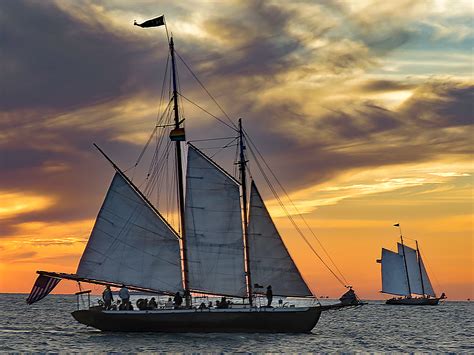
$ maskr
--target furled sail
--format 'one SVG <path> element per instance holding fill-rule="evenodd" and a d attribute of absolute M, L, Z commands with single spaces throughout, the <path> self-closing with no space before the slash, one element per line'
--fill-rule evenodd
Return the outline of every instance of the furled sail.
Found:
<path fill-rule="evenodd" d="M 271 284 L 274 295 L 299 297 L 312 296 L 312 294 L 295 265 L 283 242 L 260 195 L 254 182 L 252 180 L 250 199 L 248 233 L 250 264 L 252 283 L 261 285 L 265 287 Z"/>
<path fill-rule="evenodd" d="M 173 293 L 182 289 L 180 251 L 178 236 L 162 218 L 121 174 L 117 172 L 114 177 L 99 213 L 95 224 L 77 270 L 77 276 L 91 279 L 104 280 L 121 284 L 132 285 L 164 292 Z"/>
<path fill-rule="evenodd" d="M 189 286 L 192 290 L 216 294 L 236 296 L 246 296 L 246 291 L 244 264 L 244 249 L 242 231 L 242 222 L 239 183 L 214 163 L 195 147 L 189 144 L 187 167 L 185 206 L 185 227 L 187 246 Z"/>
<path fill-rule="evenodd" d="M 422 260 L 415 249 L 404 245 L 405 250 L 405 254 L 409 278 L 410 286 L 412 293 L 421 295 L 426 294 L 435 297 L 435 294 Z M 403 255 L 403 248 L 401 243 L 397 243 L 399 255 Z"/>
<path fill-rule="evenodd" d="M 382 248 L 382 256 L 381 260 L 382 266 L 382 292 L 392 294 L 410 296 L 404 263 L 403 256 L 399 254 L 389 250 Z"/>

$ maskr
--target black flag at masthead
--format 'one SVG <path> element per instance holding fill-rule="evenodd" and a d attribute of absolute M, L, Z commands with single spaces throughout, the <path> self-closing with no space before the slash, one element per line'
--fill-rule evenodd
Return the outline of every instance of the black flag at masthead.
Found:
<path fill-rule="evenodd" d="M 148 20 L 140 24 L 139 24 L 135 21 L 134 20 L 134 25 L 139 26 L 143 28 L 154 27 L 162 26 L 165 25 L 164 15 L 162 15 L 160 16 L 150 20 Z"/>

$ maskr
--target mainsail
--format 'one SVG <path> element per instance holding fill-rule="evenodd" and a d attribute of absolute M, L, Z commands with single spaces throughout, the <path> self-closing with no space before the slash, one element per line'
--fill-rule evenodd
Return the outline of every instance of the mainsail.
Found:
<path fill-rule="evenodd" d="M 312 296 L 311 292 L 303 279 L 287 250 L 256 187 L 255 183 L 252 180 L 250 199 L 250 203 L 248 233 L 250 264 L 250 269 L 252 277 L 252 282 L 258 284 L 266 286 L 271 285 L 274 295 L 299 297 Z"/>
<path fill-rule="evenodd" d="M 421 295 L 426 294 L 435 297 L 435 295 L 431 283 L 427 274 L 421 258 L 418 261 L 418 255 L 417 250 L 402 244 L 398 242 L 398 253 L 403 256 L 403 250 L 405 251 L 405 255 L 410 285 L 411 291 L 413 294 L 417 294 Z M 422 282 L 422 276 L 423 278 L 423 285 Z"/>
<path fill-rule="evenodd" d="M 182 289 L 179 238 L 171 228 L 126 179 L 121 173 L 117 172 L 114 177 L 99 213 L 87 245 L 78 267 L 77 275 L 84 278 L 102 280 L 165 292 L 172 293 Z"/>
<path fill-rule="evenodd" d="M 382 292 L 392 294 L 408 296 L 410 295 L 406 274 L 404 263 L 403 256 L 399 254 L 389 250 L 382 248 L 382 256 L 381 260 L 382 266 Z"/>
<path fill-rule="evenodd" d="M 420 274 L 420 271 L 417 258 L 417 251 L 407 246 L 400 243 L 397 243 L 398 254 L 405 257 L 406 265 L 406 271 L 408 275 L 411 293 L 423 295 L 423 291 Z"/>
<path fill-rule="evenodd" d="M 186 182 L 185 211 L 186 237 L 188 256 L 188 280 L 190 289 L 194 291 L 244 297 L 246 293 L 246 287 L 244 267 L 244 252 L 240 198 L 240 184 L 195 147 L 189 143 Z"/>

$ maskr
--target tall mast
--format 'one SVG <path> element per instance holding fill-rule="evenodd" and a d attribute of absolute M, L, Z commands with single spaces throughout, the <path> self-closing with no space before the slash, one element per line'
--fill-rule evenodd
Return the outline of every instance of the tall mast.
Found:
<path fill-rule="evenodd" d="M 240 180 L 242 188 L 243 219 L 244 226 L 243 230 L 243 234 L 245 250 L 245 259 L 246 277 L 247 289 L 249 298 L 249 302 L 251 307 L 253 306 L 253 300 L 252 296 L 253 292 L 251 279 L 250 262 L 249 248 L 248 235 L 248 222 L 247 199 L 246 172 L 246 163 L 244 151 L 245 150 L 243 130 L 242 127 L 242 120 L 243 119 L 239 118 L 239 135 L 240 157 L 239 163 L 240 173 Z"/>
<path fill-rule="evenodd" d="M 176 139 L 175 143 L 176 151 L 176 163 L 178 186 L 177 193 L 178 191 L 178 198 L 180 221 L 183 269 L 183 285 L 186 296 L 185 298 L 186 306 L 190 306 L 190 304 L 188 274 L 188 264 L 186 240 L 185 222 L 184 203 L 184 190 L 181 145 L 181 139 Z M 176 75 L 176 68 L 173 36 L 172 38 L 171 36 L 169 44 L 172 63 L 173 100 L 174 104 L 174 109 L 175 131 L 183 130 L 179 116 L 178 97 Z"/>
<path fill-rule="evenodd" d="M 420 275 L 421 283 L 422 288 L 423 296 L 425 295 L 425 290 L 423 281 L 423 277 L 421 265 L 421 254 L 420 254 L 417 240 L 415 240 L 416 244 L 417 251 L 418 257 L 418 263 Z"/>
<path fill-rule="evenodd" d="M 411 290 L 409 277 L 407 264 L 406 260 L 404 244 L 403 239 L 401 232 L 401 228 L 400 230 L 400 237 L 402 246 L 403 256 L 405 268 L 407 280 L 409 293 L 411 298 Z"/>

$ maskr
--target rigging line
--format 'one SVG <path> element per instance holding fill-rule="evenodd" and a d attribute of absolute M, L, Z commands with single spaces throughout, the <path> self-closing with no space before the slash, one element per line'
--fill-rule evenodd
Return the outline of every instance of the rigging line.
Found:
<path fill-rule="evenodd" d="M 318 258 L 322 263 L 339 282 L 346 288 L 346 285 L 341 279 L 330 267 L 324 260 L 317 252 L 308 240 L 286 208 L 281 200 L 267 175 L 263 169 L 255 153 L 252 148 L 252 144 L 248 146 L 248 147 L 255 160 L 256 163 L 261 173 L 271 190 L 276 199 L 297 232 L 301 236 L 308 246 L 312 251 Z"/>
<path fill-rule="evenodd" d="M 437 278 L 435 272 L 434 274 L 432 267 L 431 269 L 431 264 L 427 262 L 427 259 L 425 255 L 421 255 L 421 251 L 419 251 L 420 255 L 424 261 L 423 263 L 428 270 L 431 275 L 433 275 L 434 279 L 435 279 L 436 285 L 439 291 L 442 287 L 442 286 L 439 282 Z M 428 278 L 429 280 L 429 276 L 427 274 Z"/>
<path fill-rule="evenodd" d="M 231 129 L 237 132 L 238 130 L 235 128 L 226 123 L 225 121 L 218 117 L 214 115 L 196 103 L 186 97 L 180 93 L 177 94 L 190 103 L 194 105 L 217 120 Z"/>
<path fill-rule="evenodd" d="M 164 135 L 160 135 L 157 140 L 157 143 L 156 148 L 153 153 L 153 155 L 149 168 L 147 172 L 146 179 L 147 180 L 156 168 L 156 164 L 159 162 L 159 151 L 164 139 Z"/>
<path fill-rule="evenodd" d="M 219 146 L 203 147 L 199 149 L 204 150 L 221 149 L 226 148 L 237 145 L 239 143 L 236 143 L 232 144 L 227 144 L 224 146 Z"/>
<path fill-rule="evenodd" d="M 168 68 L 169 66 L 170 54 L 168 53 L 165 69 L 163 79 L 161 91 L 160 96 L 160 103 L 159 107 L 162 107 L 162 104 L 164 100 L 165 94 L 165 85 L 167 81 L 166 79 L 167 79 Z M 158 121 L 158 116 L 157 119 L 157 126 L 159 122 Z M 160 119 L 161 121 L 161 118 Z"/>
<path fill-rule="evenodd" d="M 287 199 L 288 199 L 300 218 L 301 218 L 305 225 L 311 233 L 314 238 L 318 243 L 334 267 L 346 284 L 349 284 L 345 277 L 327 251 L 306 220 L 303 215 L 298 209 L 293 201 L 290 197 L 286 190 L 280 182 L 258 149 L 251 139 L 249 135 L 244 131 L 245 136 L 255 149 L 263 162 L 277 183 L 284 193 Z"/>
<path fill-rule="evenodd" d="M 171 99 L 160 116 L 159 111 L 157 114 L 155 127 L 150 136 L 147 142 L 138 157 L 137 160 L 134 165 L 126 170 L 123 171 L 126 172 L 136 167 L 137 167 L 140 162 L 154 135 L 167 110 L 168 110 L 171 103 Z M 162 85 L 160 97 L 159 108 L 161 108 L 164 100 L 164 91 L 168 69 L 170 56 L 168 54 Z M 135 174 L 135 171 L 132 177 L 132 181 Z"/>
<path fill-rule="evenodd" d="M 179 100 L 179 105 L 180 109 L 179 111 L 181 118 L 185 119 L 185 109 L 180 96 L 179 97 L 179 92 L 181 92 L 180 78 L 179 73 L 179 69 L 177 63 L 175 67 L 176 79 L 177 83 L 176 92 L 178 95 L 177 100 Z"/>
<path fill-rule="evenodd" d="M 217 101 L 207 89 L 192 70 L 183 59 L 178 52 L 175 52 L 180 60 L 182 61 L 185 66 L 190 72 L 195 79 L 209 96 L 221 111 L 223 113 L 234 128 L 236 130 L 237 130 L 237 126 L 236 125 L 227 114 Z"/>
<path fill-rule="evenodd" d="M 158 128 L 158 125 L 156 125 L 153 130 L 150 136 L 141 152 L 138 157 L 136 162 L 134 166 L 135 167 L 139 164 L 145 153 Z M 163 113 L 162 116 L 165 114 L 168 109 L 170 105 L 171 101 L 170 101 L 167 106 L 167 107 Z M 160 119 L 161 121 L 161 118 Z"/>
<path fill-rule="evenodd" d="M 216 152 L 211 156 L 210 155 L 210 159 L 214 158 L 216 155 L 226 148 L 227 148 L 234 145 L 232 144 L 240 137 L 234 137 L 232 140 L 222 147 Z M 210 149 L 215 149 L 213 148 L 207 148 Z"/>
<path fill-rule="evenodd" d="M 233 138 L 235 137 L 224 137 L 220 138 L 211 138 L 207 139 L 191 140 L 186 141 L 189 143 L 198 142 L 209 141 L 224 140 Z"/>
<path fill-rule="evenodd" d="M 154 191 L 155 185 L 159 180 L 162 173 L 166 166 L 163 162 L 164 158 L 162 153 L 159 157 L 160 149 L 163 144 L 164 139 L 165 135 L 161 135 L 158 139 L 157 145 L 157 149 L 155 150 L 151 165 L 147 175 L 147 179 L 151 175 L 148 186 L 148 190 L 150 194 Z M 164 154 L 167 154 L 168 150 L 170 149 L 171 141 L 167 141 Z"/>

